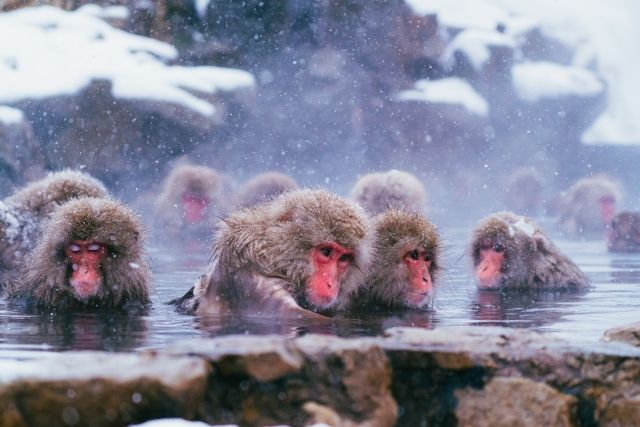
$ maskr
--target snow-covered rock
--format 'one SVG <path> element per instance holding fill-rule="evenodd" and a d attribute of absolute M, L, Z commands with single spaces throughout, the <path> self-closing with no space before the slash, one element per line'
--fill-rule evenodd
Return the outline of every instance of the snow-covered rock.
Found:
<path fill-rule="evenodd" d="M 438 80 L 421 80 L 416 82 L 413 89 L 403 91 L 397 94 L 396 99 L 399 101 L 410 101 L 459 105 L 465 108 L 469 113 L 479 115 L 484 117 L 488 115 L 489 111 L 489 106 L 486 100 L 466 81 L 459 78 L 454 77 Z"/>
<path fill-rule="evenodd" d="M 465 30 L 456 35 L 453 40 L 449 43 L 443 55 L 442 60 L 449 69 L 453 68 L 455 61 L 455 55 L 457 52 L 464 54 L 476 71 L 480 71 L 491 57 L 491 48 L 497 47 L 501 47 L 513 50 L 516 46 L 515 40 L 510 36 L 496 31 L 476 30 Z"/>

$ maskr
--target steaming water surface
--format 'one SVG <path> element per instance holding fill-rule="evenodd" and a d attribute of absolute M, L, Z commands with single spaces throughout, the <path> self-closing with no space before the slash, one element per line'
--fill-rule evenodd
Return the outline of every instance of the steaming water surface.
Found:
<path fill-rule="evenodd" d="M 209 245 L 205 243 L 192 245 L 178 250 L 156 245 L 149 250 L 155 277 L 155 289 L 152 308 L 145 314 L 91 313 L 63 314 L 27 314 L 0 301 L 0 353 L 4 357 L 16 357 L 29 351 L 92 350 L 127 351 L 170 346 L 181 340 L 230 334 L 263 334 L 272 333 L 294 336 L 312 332 L 349 336 L 375 335 L 392 326 L 413 326 L 429 328 L 448 326 L 501 326 L 532 329 L 564 338 L 575 343 L 592 343 L 598 340 L 606 329 L 640 319 L 640 255 L 608 254 L 604 240 L 571 241 L 551 232 L 555 242 L 585 271 L 592 281 L 593 289 L 586 294 L 526 294 L 504 295 L 494 292 L 478 292 L 468 274 L 468 258 L 465 252 L 473 222 L 466 222 L 439 229 L 445 240 L 445 271 L 441 276 L 432 309 L 411 311 L 398 314 L 379 313 L 347 319 L 338 319 L 326 324 L 305 323 L 301 321 L 286 322 L 254 318 L 247 319 L 212 317 L 204 318 L 177 314 L 163 302 L 182 295 L 205 269 L 208 259 Z M 553 230 L 553 223 L 544 223 L 545 230 Z"/>

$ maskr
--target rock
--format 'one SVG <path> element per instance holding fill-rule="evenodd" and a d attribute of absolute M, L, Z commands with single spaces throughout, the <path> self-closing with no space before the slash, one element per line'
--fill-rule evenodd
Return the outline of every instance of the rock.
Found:
<path fill-rule="evenodd" d="M 455 393 L 458 403 L 455 411 L 459 426 L 489 426 L 494 427 L 505 426 L 570 426 L 574 425 L 571 419 L 575 418 L 576 398 L 559 392 L 548 385 L 521 378 L 495 378 L 485 385 L 482 390 L 469 389 L 459 390 Z"/>
<path fill-rule="evenodd" d="M 627 343 L 635 346 L 640 348 L 640 322 L 633 322 L 635 323 L 626 324 L 619 327 L 613 328 L 606 331 L 605 332 L 602 339 L 605 341 L 619 341 Z"/>
<path fill-rule="evenodd" d="M 0 198 L 12 192 L 12 190 L 28 182 L 42 177 L 45 172 L 45 159 L 44 154 L 35 137 L 31 126 L 25 117 L 22 111 L 18 109 L 0 105 L 0 141 L 3 141 L 0 145 Z"/>
<path fill-rule="evenodd" d="M 143 421 L 147 419 L 174 416 L 193 418 L 204 397 L 206 383 L 210 370 L 206 362 L 200 359 L 185 357 L 170 357 L 152 354 L 138 355 L 113 354 L 84 352 L 78 353 L 68 352 L 52 354 L 37 354 L 33 359 L 16 361 L 4 359 L 0 360 L 0 425 L 8 427 L 35 425 L 72 425 L 111 426 Z"/>

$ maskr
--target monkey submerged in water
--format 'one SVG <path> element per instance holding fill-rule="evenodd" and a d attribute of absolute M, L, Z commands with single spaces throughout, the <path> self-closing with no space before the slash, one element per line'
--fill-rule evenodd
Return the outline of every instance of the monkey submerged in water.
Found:
<path fill-rule="evenodd" d="M 362 283 L 365 267 L 367 221 L 362 211 L 351 203 L 331 193 L 320 190 L 297 190 L 283 195 L 272 201 L 238 211 L 220 222 L 212 260 L 208 271 L 185 296 L 172 302 L 183 312 L 212 313 L 238 312 L 247 314 L 286 317 L 319 317 L 316 313 L 337 308 L 346 308 L 352 295 Z"/>
<path fill-rule="evenodd" d="M 23 266 L 21 274 L 11 285 L 9 293 L 12 298 L 25 300 L 28 304 L 45 308 L 68 308 L 72 307 L 111 308 L 148 304 L 151 281 L 150 271 L 143 257 L 142 238 L 142 227 L 137 216 L 131 211 L 116 201 L 96 198 L 80 198 L 59 206 L 45 225 L 40 239 Z"/>
<path fill-rule="evenodd" d="M 25 256 L 32 250 L 38 237 L 42 232 L 41 227 L 42 223 L 58 205 L 80 197 L 106 197 L 108 193 L 103 184 L 96 179 L 85 173 L 68 169 L 57 172 L 51 173 L 44 178 L 31 183 L 0 202 L 0 286 L 13 278 Z"/>
<path fill-rule="evenodd" d="M 480 289 L 530 289 L 577 290 L 590 288 L 588 279 L 578 267 L 554 245 L 538 226 L 529 219 L 509 212 L 501 212 L 489 216 L 481 221 L 473 233 L 471 252 L 476 280 Z"/>
<path fill-rule="evenodd" d="M 608 248 L 610 252 L 631 253 L 640 252 L 640 213 L 634 212 L 623 212 L 616 215 L 613 219 L 610 224 L 608 235 Z"/>
<path fill-rule="evenodd" d="M 236 197 L 236 204 L 241 207 L 250 207 L 263 202 L 271 200 L 284 193 L 298 189 L 297 182 L 284 173 L 273 171 L 256 175 L 244 185 Z"/>
<path fill-rule="evenodd" d="M 373 218 L 373 241 L 372 262 L 364 285 L 353 300 L 353 307 L 375 307 L 386 308 L 399 307 L 420 308 L 429 303 L 433 292 L 434 283 L 439 269 L 440 238 L 434 225 L 420 214 L 391 209 Z"/>
<path fill-rule="evenodd" d="M 392 208 L 421 213 L 425 210 L 426 202 L 427 198 L 425 189 L 422 183 L 413 175 L 407 172 L 395 170 L 384 172 L 367 174 L 361 177 L 353 187 L 351 197 L 354 200 L 363 207 L 366 212 L 371 215 L 376 215 Z"/>

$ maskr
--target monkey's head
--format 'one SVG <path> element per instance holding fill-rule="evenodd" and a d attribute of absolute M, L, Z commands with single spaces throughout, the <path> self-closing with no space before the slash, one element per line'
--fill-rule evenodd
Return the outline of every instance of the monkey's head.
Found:
<path fill-rule="evenodd" d="M 297 182 L 284 173 L 273 171 L 263 173 L 256 176 L 250 180 L 245 184 L 237 197 L 237 205 L 245 207 L 252 206 L 262 202 L 271 200 L 284 193 L 298 189 Z"/>
<path fill-rule="evenodd" d="M 46 224 L 41 238 L 25 266 L 24 285 L 38 304 L 47 306 L 72 305 L 115 307 L 128 303 L 147 303 L 149 298 L 150 274 L 142 255 L 142 228 L 135 214 L 114 200 L 91 198 L 80 198 L 59 206 Z"/>
<path fill-rule="evenodd" d="M 426 204 L 426 192 L 422 183 L 413 175 L 406 172 L 395 170 L 391 170 L 386 172 L 372 173 L 362 176 L 356 183 L 353 188 L 351 197 L 367 211 L 370 215 L 376 215 L 381 213 L 388 209 L 393 208 L 401 209 L 416 212 L 422 212 Z"/>
<path fill-rule="evenodd" d="M 217 248 L 223 269 L 231 270 L 245 266 L 267 276 L 283 278 L 290 288 L 288 290 L 300 305 L 317 311 L 347 304 L 349 297 L 362 283 L 364 264 L 368 250 L 364 242 L 367 231 L 367 220 L 361 209 L 348 201 L 326 191 L 318 190 L 298 190 L 284 194 L 272 201 L 233 214 L 225 220 L 218 238 Z M 250 222 L 251 227 L 242 227 Z"/>
<path fill-rule="evenodd" d="M 610 223 L 610 229 L 608 235 L 608 247 L 610 252 L 640 252 L 640 214 L 631 212 L 623 212 L 616 215 Z"/>
<path fill-rule="evenodd" d="M 107 197 L 108 193 L 102 182 L 83 172 L 70 169 L 65 169 L 48 175 L 43 179 L 32 183 L 25 187 L 9 198 L 11 202 L 39 217 L 43 217 L 50 214 L 57 206 L 71 200 L 83 197 Z"/>
<path fill-rule="evenodd" d="M 532 221 L 525 217 L 519 216 L 509 212 L 501 212 L 489 216 L 481 221 L 474 231 L 471 246 L 471 252 L 476 280 L 479 288 L 484 289 L 495 289 L 503 287 L 516 287 L 526 281 L 532 270 L 539 249 L 546 244 L 547 238 Z"/>
<path fill-rule="evenodd" d="M 379 300 L 392 306 L 421 307 L 429 302 L 439 267 L 440 240 L 435 226 L 420 214 L 397 210 L 389 210 L 374 219 L 374 233 L 375 237 L 371 270 L 372 283 L 366 283 L 371 287 L 371 291 Z"/>
<path fill-rule="evenodd" d="M 602 174 L 590 177 L 581 179 L 576 182 L 569 191 L 568 198 L 568 212 L 564 212 L 564 216 L 575 216 L 579 227 L 588 230 L 601 230 L 610 223 L 616 212 L 616 207 L 620 202 L 622 198 L 622 192 L 618 183 L 611 178 Z"/>

